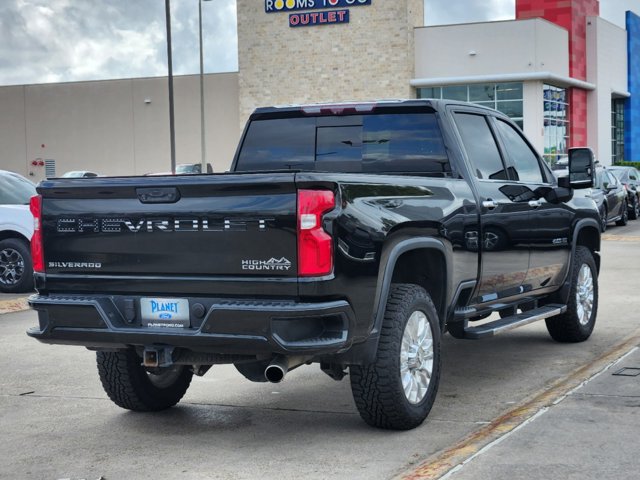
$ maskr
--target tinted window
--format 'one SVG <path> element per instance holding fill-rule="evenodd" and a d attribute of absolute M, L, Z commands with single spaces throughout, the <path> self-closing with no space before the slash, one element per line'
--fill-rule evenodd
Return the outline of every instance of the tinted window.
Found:
<path fill-rule="evenodd" d="M 498 119 L 496 123 L 508 155 L 515 169 L 515 180 L 531 183 L 542 183 L 543 179 L 538 158 L 537 156 L 513 126 Z"/>
<path fill-rule="evenodd" d="M 336 126 L 318 127 L 316 141 L 317 141 L 316 152 L 317 169 L 324 170 L 352 172 L 362 171 L 362 150 L 363 144 L 362 139 L 363 129 L 361 124 L 356 126 Z"/>
<path fill-rule="evenodd" d="M 451 172 L 440 130 L 435 115 L 428 113 L 412 114 L 384 114 L 260 120 L 251 122 L 236 167 L 237 171 L 287 169 L 341 172 L 362 172 L 383 173 L 387 172 L 444 173 Z"/>
<path fill-rule="evenodd" d="M 619 169 L 613 169 L 609 171 L 618 179 L 624 182 L 628 181 L 629 177 L 629 173 L 627 170 Z"/>
<path fill-rule="evenodd" d="M 294 118 L 292 119 L 279 119 L 259 120 L 251 122 L 242 146 L 236 169 L 240 171 L 258 170 L 307 169 L 314 160 L 315 138 L 315 118 Z"/>
<path fill-rule="evenodd" d="M 434 114 L 408 114 L 396 115 L 373 115 L 364 117 L 363 140 L 363 171 L 370 172 L 416 172 L 445 173 L 450 172 L 450 166 L 442 138 L 441 132 Z"/>
<path fill-rule="evenodd" d="M 2 173 L 0 173 L 0 204 L 6 205 L 11 204 L 28 204 L 32 196 L 36 194 L 35 186 L 31 182 L 24 178 L 17 175 Z"/>
<path fill-rule="evenodd" d="M 497 145 L 485 117 L 480 115 L 466 114 L 456 114 L 456 123 L 460 132 L 465 149 L 478 178 L 483 179 L 499 179 L 506 180 L 507 176 L 504 167 Z"/>

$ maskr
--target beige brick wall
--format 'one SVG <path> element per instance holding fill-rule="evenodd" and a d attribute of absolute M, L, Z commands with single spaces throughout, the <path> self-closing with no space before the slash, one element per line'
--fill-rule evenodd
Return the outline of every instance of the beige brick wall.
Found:
<path fill-rule="evenodd" d="M 265 14 L 263 0 L 237 0 L 239 64 L 240 122 L 244 123 L 248 115 L 258 106 L 305 103 L 392 98 L 409 98 L 415 96 L 409 84 L 414 74 L 414 28 L 423 24 L 423 0 L 373 0 L 371 5 L 350 7 L 350 23 L 293 28 L 289 27 L 287 12 Z"/>
<path fill-rule="evenodd" d="M 0 168 L 14 171 L 38 181 L 44 178 L 44 167 L 31 167 L 31 162 L 36 159 L 54 159 L 56 163 L 56 174 L 60 175 L 69 170 L 92 170 L 105 175 L 128 175 L 170 171 L 170 152 L 167 77 L 132 79 L 0 87 Z M 238 73 L 205 75 L 207 161 L 212 164 L 215 171 L 223 171 L 229 168 L 240 136 L 238 112 Z M 175 76 L 176 163 L 197 163 L 201 162 L 199 75 Z"/>

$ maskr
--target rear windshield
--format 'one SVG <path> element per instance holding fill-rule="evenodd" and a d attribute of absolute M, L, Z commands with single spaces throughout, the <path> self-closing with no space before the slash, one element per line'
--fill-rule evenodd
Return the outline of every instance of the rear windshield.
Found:
<path fill-rule="evenodd" d="M 36 189 L 32 182 L 20 176 L 9 173 L 0 173 L 0 205 L 22 205 L 29 204 L 30 198 L 36 194 Z"/>
<path fill-rule="evenodd" d="M 419 173 L 448 174 L 451 170 L 435 113 L 408 113 L 404 114 L 386 114 L 288 118 L 257 120 L 251 122 L 242 146 L 235 171 L 278 170 L 286 169 L 309 171 L 391 173 Z"/>
<path fill-rule="evenodd" d="M 609 171 L 618 179 L 622 181 L 627 181 L 628 179 L 629 173 L 627 170 L 617 169 L 613 169 Z"/>

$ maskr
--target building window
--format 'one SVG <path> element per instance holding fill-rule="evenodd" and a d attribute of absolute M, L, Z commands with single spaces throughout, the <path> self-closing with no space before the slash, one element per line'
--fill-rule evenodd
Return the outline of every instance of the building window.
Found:
<path fill-rule="evenodd" d="M 523 83 L 491 83 L 489 84 L 477 84 L 422 88 L 418 88 L 417 93 L 417 98 L 431 98 L 464 101 L 479 104 L 499 111 L 509 116 L 522 130 L 523 126 Z"/>
<path fill-rule="evenodd" d="M 544 158 L 551 166 L 555 165 L 558 161 L 567 158 L 567 151 L 569 143 L 569 112 L 568 93 L 566 89 L 561 88 L 545 84 L 543 88 L 544 106 Z"/>
<path fill-rule="evenodd" d="M 612 155 L 611 160 L 613 164 L 624 161 L 624 110 L 625 100 L 621 99 L 614 99 L 612 102 L 611 137 L 612 147 Z"/>

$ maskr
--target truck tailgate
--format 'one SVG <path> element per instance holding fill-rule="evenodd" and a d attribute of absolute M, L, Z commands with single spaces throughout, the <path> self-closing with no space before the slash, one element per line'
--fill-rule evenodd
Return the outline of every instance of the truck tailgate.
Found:
<path fill-rule="evenodd" d="M 47 276 L 81 275 L 92 276 L 128 276 L 251 277 L 296 277 L 297 271 L 295 174 L 291 173 L 273 174 L 229 174 L 194 176 L 103 178 L 70 180 L 52 180 L 43 182 L 38 189 L 43 198 L 42 205 L 45 266 Z"/>

